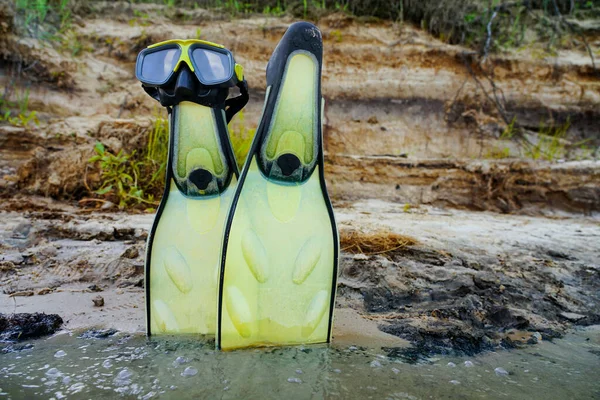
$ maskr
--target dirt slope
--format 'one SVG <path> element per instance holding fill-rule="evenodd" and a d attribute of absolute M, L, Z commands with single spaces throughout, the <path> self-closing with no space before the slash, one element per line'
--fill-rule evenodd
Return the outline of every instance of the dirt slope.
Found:
<path fill-rule="evenodd" d="M 482 94 L 465 65 L 473 65 L 471 52 L 459 46 L 447 45 L 408 25 L 399 26 L 389 22 L 363 23 L 338 14 L 319 21 L 325 41 L 323 92 L 326 99 L 325 137 L 332 191 L 342 197 L 361 197 L 360 190 L 351 184 L 357 177 L 367 184 L 390 181 L 389 174 L 406 177 L 402 171 L 423 182 L 421 189 L 404 191 L 400 197 L 386 190 L 386 197 L 416 203 L 444 204 L 515 212 L 525 207 L 529 213 L 540 206 L 580 212 L 598 210 L 598 163 L 566 164 L 557 169 L 567 172 L 538 180 L 538 171 L 555 171 L 555 167 L 538 163 L 530 168 L 518 163 L 493 160 L 499 149 L 518 156 L 519 149 L 513 142 L 498 140 L 505 126 L 494 112 L 481 107 Z M 9 32 L 0 39 L 0 54 L 5 59 L 0 84 L 7 85 L 13 72 L 20 68 L 23 79 L 35 82 L 30 88 L 30 109 L 37 110 L 42 123 L 37 127 L 21 128 L 0 124 L 0 186 L 6 194 L 15 191 L 78 199 L 87 189 L 82 175 L 96 139 L 103 141 L 113 151 L 134 149 L 150 125 L 150 120 L 163 111 L 143 92 L 133 75 L 134 60 L 139 50 L 151 43 L 174 37 L 197 37 L 218 42 L 233 50 L 237 61 L 244 66 L 253 94 L 245 116 L 246 126 L 255 127 L 260 115 L 265 82 L 264 71 L 270 54 L 291 19 L 262 17 L 232 20 L 205 10 L 180 10 L 174 15 L 163 6 L 100 2 L 92 13 L 76 19 L 75 35 L 83 50 L 76 58 L 70 54 L 70 48 L 54 48 L 46 43 Z M 569 141 L 585 139 L 592 149 L 599 141 L 600 77 L 584 53 L 562 51 L 550 59 L 533 48 L 494 58 L 494 74 L 511 110 L 524 125 L 537 130 L 541 121 L 563 122 L 570 116 Z M 506 205 L 498 205 L 496 201 L 475 201 L 478 193 L 488 193 L 490 184 L 484 173 L 473 172 L 462 178 L 468 184 L 434 184 L 431 167 L 419 160 L 432 158 L 449 164 L 435 173 L 445 182 L 456 181 L 451 171 L 465 170 L 465 159 L 484 158 L 491 171 L 501 171 L 502 181 L 522 180 L 523 169 L 531 170 L 524 181 L 527 193 L 499 196 Z M 410 161 L 390 163 L 387 159 L 373 156 L 405 157 Z M 563 181 L 562 176 L 582 177 L 581 183 L 576 179 Z M 442 188 L 444 195 L 425 195 Z"/>

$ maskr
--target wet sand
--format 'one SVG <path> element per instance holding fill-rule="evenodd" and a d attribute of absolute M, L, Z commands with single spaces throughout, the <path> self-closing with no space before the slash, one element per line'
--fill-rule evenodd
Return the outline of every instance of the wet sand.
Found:
<path fill-rule="evenodd" d="M 600 224 L 598 218 L 566 215 L 549 218 L 505 215 L 420 207 L 412 207 L 376 200 L 337 204 L 336 213 L 340 231 L 357 230 L 368 233 L 384 229 L 415 238 L 419 244 L 381 254 L 350 254 L 342 250 L 334 332 L 335 341 L 402 349 L 409 343 L 424 354 L 448 351 L 470 354 L 498 347 L 512 347 L 561 336 L 573 325 L 592 325 L 600 322 Z M 153 216 L 148 214 L 102 213 L 89 214 L 60 202 L 30 198 L 30 211 L 10 211 L 11 202 L 6 203 L 0 215 L 1 282 L 0 313 L 37 312 L 56 313 L 65 320 L 64 329 L 114 328 L 126 332 L 144 332 L 143 268 L 145 241 Z M 103 307 L 95 306 L 92 299 L 100 295 L 104 301 Z"/>

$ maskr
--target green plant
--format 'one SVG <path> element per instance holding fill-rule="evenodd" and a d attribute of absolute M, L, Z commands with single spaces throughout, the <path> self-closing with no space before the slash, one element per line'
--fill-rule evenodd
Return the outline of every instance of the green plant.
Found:
<path fill-rule="evenodd" d="M 334 30 L 330 32 L 331 37 L 337 42 L 342 42 L 342 34 L 340 30 Z"/>
<path fill-rule="evenodd" d="M 570 122 L 568 119 L 564 124 L 557 126 L 545 126 L 542 122 L 537 138 L 537 142 L 526 147 L 524 152 L 525 156 L 529 157 L 535 160 L 542 159 L 553 161 L 565 155 L 566 140 L 565 142 L 566 135 L 570 126 Z"/>
<path fill-rule="evenodd" d="M 52 38 L 56 32 L 65 32 L 71 25 L 72 14 L 69 5 L 69 0 L 16 0 L 15 4 L 17 12 L 17 18 L 24 26 L 31 36 L 46 38 Z"/>
<path fill-rule="evenodd" d="M 256 130 L 254 129 L 248 129 L 246 126 L 244 113 L 242 110 L 236 119 L 229 124 L 229 135 L 235 155 L 237 163 L 240 168 L 241 169 L 244 164 L 247 155 L 250 149 Z"/>
<path fill-rule="evenodd" d="M 87 46 L 82 42 L 74 31 L 67 31 L 60 35 L 57 40 L 59 42 L 59 46 L 62 51 L 68 51 L 72 56 L 76 57 L 87 51 L 92 51 L 93 49 L 89 46 Z"/>
<path fill-rule="evenodd" d="M 107 150 L 101 142 L 97 142 L 94 147 L 95 155 L 87 161 L 94 165 L 98 164 L 100 168 L 100 183 L 93 193 L 118 204 L 121 209 L 144 204 L 154 206 L 158 205 L 157 199 L 161 192 L 164 183 L 168 152 L 168 123 L 164 118 L 156 117 L 149 132 L 145 146 L 139 152 L 135 150 L 129 153 L 122 150 L 115 154 Z"/>
<path fill-rule="evenodd" d="M 29 111 L 29 88 L 19 95 L 17 101 L 9 101 L 6 96 L 0 97 L 0 122 L 5 121 L 14 126 L 20 126 L 27 127 L 30 123 L 34 123 L 35 125 L 39 125 L 39 122 L 36 111 Z M 19 109 L 15 116 L 13 116 L 13 109 Z"/>
<path fill-rule="evenodd" d="M 263 8 L 263 14 L 267 15 L 278 16 L 282 15 L 284 12 L 280 5 L 278 3 L 277 5 L 272 7 L 268 5 Z"/>
<path fill-rule="evenodd" d="M 502 159 L 511 157 L 510 151 L 510 147 L 506 146 L 500 146 L 496 145 L 485 154 L 485 158 L 490 159 Z M 513 139 L 517 133 L 516 120 L 515 116 L 511 121 L 505 128 L 499 137 L 499 141 L 507 141 Z"/>

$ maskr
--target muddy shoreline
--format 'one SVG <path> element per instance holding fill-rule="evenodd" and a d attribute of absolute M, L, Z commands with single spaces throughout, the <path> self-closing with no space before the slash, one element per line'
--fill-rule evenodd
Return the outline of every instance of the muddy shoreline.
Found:
<path fill-rule="evenodd" d="M 561 336 L 574 326 L 600 324 L 600 221 L 594 217 L 575 216 L 546 218 L 440 209 L 426 206 L 408 206 L 377 200 L 339 203 L 335 210 L 342 235 L 349 231 L 376 232 L 384 229 L 414 238 L 418 244 L 380 254 L 352 254 L 342 250 L 335 321 L 334 340 L 360 345 L 380 346 L 391 356 L 410 362 L 423 361 L 435 354 L 473 355 L 483 351 L 532 345 Z M 129 332 L 144 332 L 143 279 L 143 262 L 145 241 L 152 218 L 150 214 L 90 213 L 63 203 L 40 198 L 29 198 L 38 208 L 8 212 L 11 202 L 6 202 L 0 214 L 3 223 L 0 229 L 0 283 L 4 291 L 0 296 L 0 313 L 46 312 L 61 315 L 66 330 L 113 329 Z M 103 306 L 94 306 L 96 296 L 102 296 Z"/>

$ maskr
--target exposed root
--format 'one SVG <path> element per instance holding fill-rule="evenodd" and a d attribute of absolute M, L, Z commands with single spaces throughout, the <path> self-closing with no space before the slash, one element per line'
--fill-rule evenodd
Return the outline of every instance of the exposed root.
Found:
<path fill-rule="evenodd" d="M 362 254 L 369 255 L 382 254 L 418 244 L 417 240 L 411 237 L 384 230 L 377 231 L 373 233 L 367 233 L 356 230 L 348 230 L 340 232 L 340 242 L 341 250 L 354 254 Z"/>

